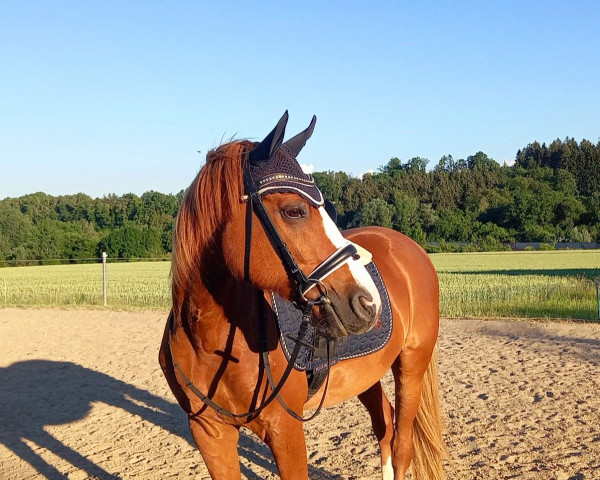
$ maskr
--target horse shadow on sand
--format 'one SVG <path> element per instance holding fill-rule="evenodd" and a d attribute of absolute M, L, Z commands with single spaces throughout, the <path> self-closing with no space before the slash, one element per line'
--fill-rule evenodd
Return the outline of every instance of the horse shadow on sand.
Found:
<path fill-rule="evenodd" d="M 16 362 L 5 368 L 0 368 L 0 442 L 15 455 L 30 464 L 42 478 L 49 480 L 64 480 L 68 477 L 41 457 L 27 444 L 27 440 L 63 459 L 92 477 L 101 480 L 120 480 L 121 476 L 107 471 L 78 452 L 70 446 L 64 444 L 46 431 L 45 426 L 67 424 L 81 420 L 88 415 L 94 402 L 101 402 L 124 410 L 158 426 L 184 439 L 193 445 L 185 415 L 178 405 L 139 388 L 105 374 L 72 363 L 43 360 Z M 273 473 L 277 472 L 271 452 L 266 446 L 252 437 L 242 432 L 239 445 L 243 476 L 251 480 L 261 479 L 252 469 L 252 465 L 257 465 Z M 340 478 L 319 468 L 310 468 L 311 478 L 329 479 L 334 480 Z M 202 459 L 198 452 L 198 463 Z"/>

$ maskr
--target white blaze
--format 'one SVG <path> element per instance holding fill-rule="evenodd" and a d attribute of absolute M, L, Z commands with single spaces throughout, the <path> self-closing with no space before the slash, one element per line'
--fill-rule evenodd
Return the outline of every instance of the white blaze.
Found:
<path fill-rule="evenodd" d="M 370 304 L 376 306 L 376 311 L 380 311 L 382 303 L 378 290 L 370 275 L 360 260 L 349 259 L 347 263 L 354 279 L 358 286 L 366 290 L 371 296 L 373 300 Z M 347 239 L 345 239 L 323 206 L 318 208 L 323 220 L 323 225 L 327 236 L 336 248 L 340 248 L 350 243 Z"/>

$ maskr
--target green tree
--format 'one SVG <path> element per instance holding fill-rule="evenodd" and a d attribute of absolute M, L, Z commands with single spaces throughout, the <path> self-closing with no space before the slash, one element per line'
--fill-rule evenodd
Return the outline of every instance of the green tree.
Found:
<path fill-rule="evenodd" d="M 354 226 L 364 227 L 365 226 L 380 226 L 390 228 L 392 227 L 393 208 L 380 198 L 375 198 L 365 203 L 358 213 L 354 221 Z"/>
<path fill-rule="evenodd" d="M 65 233 L 59 221 L 53 220 L 39 219 L 37 224 L 32 231 L 31 239 L 32 243 L 32 253 L 34 258 L 42 260 L 60 259 L 64 250 Z"/>
<path fill-rule="evenodd" d="M 410 236 L 410 234 L 417 225 L 419 225 L 419 203 L 417 199 L 397 190 L 394 190 L 392 198 L 393 202 L 392 219 L 392 227 L 396 230 L 404 233 Z"/>
<path fill-rule="evenodd" d="M 412 171 L 416 171 L 425 172 L 429 160 L 425 158 L 419 157 L 414 157 L 407 161 L 405 165 L 403 166 L 405 170 Z"/>
<path fill-rule="evenodd" d="M 380 172 L 388 175 L 393 176 L 398 172 L 402 171 L 403 169 L 402 161 L 397 157 L 392 157 L 385 166 L 379 168 Z"/>
<path fill-rule="evenodd" d="M 177 214 L 179 203 L 176 197 L 172 195 L 166 195 L 159 192 L 149 191 L 142 195 L 138 214 L 139 222 L 150 227 L 155 227 L 161 229 L 170 223 Z"/>
<path fill-rule="evenodd" d="M 62 222 L 76 222 L 82 220 L 89 222 L 93 221 L 94 202 L 89 196 L 82 193 L 75 194 L 77 195 L 60 196 L 56 198 L 55 210 L 57 214 L 57 218 Z"/>
<path fill-rule="evenodd" d="M 112 231 L 98 243 L 97 255 L 100 256 L 104 250 L 110 257 L 123 258 L 150 258 L 162 256 L 165 253 L 162 247 L 161 238 L 161 231 L 154 228 L 146 228 L 132 225 L 128 225 Z"/>
<path fill-rule="evenodd" d="M 9 253 L 3 258 L 11 259 L 11 252 L 16 248 L 25 244 L 33 227 L 30 217 L 21 213 L 18 205 L 12 205 L 4 201 L 0 203 L 0 233 L 3 237 Z"/>
<path fill-rule="evenodd" d="M 55 210 L 57 203 L 57 199 L 42 192 L 37 192 L 37 193 L 25 195 L 19 198 L 20 209 L 23 214 L 28 216 L 33 223 L 44 220 L 54 220 L 58 219 L 58 215 Z"/>
<path fill-rule="evenodd" d="M 443 208 L 438 211 L 438 219 L 432 231 L 431 238 L 436 241 L 465 242 L 470 242 L 473 238 L 473 231 L 476 227 L 477 221 L 461 210 L 452 210 Z"/>
<path fill-rule="evenodd" d="M 488 157 L 485 153 L 479 151 L 474 155 L 467 157 L 467 166 L 469 170 L 479 170 L 483 171 L 498 170 L 500 167 L 500 165 L 492 159 Z"/>

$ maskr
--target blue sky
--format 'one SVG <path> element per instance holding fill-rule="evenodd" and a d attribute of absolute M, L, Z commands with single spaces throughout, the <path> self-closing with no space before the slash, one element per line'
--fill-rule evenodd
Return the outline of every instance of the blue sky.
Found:
<path fill-rule="evenodd" d="M 289 136 L 305 128 L 314 113 L 318 118 L 315 133 L 298 160 L 315 166 L 315 170 L 341 170 L 357 175 L 385 164 L 394 155 L 405 161 L 415 156 L 427 157 L 432 167 L 446 153 L 462 159 L 480 150 L 500 162 L 513 159 L 518 149 L 535 140 L 548 142 L 567 136 L 598 142 L 600 133 L 600 3 L 593 1 L 387 1 L 222 2 L 186 1 L 3 1 L 0 9 L 0 198 L 42 191 L 55 195 L 82 192 L 95 196 L 154 190 L 173 194 L 187 187 L 200 167 L 207 150 L 232 137 L 262 140 L 286 109 L 290 110 Z"/>

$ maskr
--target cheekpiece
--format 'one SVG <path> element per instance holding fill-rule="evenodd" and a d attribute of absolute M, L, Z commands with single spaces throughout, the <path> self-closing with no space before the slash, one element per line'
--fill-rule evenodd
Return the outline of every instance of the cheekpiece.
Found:
<path fill-rule="evenodd" d="M 256 189 L 260 195 L 275 193 L 295 193 L 301 195 L 315 207 L 320 207 L 325 203 L 322 193 L 316 185 L 313 177 L 303 171 L 296 158 L 312 133 L 316 120 L 314 116 L 308 128 L 285 143 L 283 141 L 288 116 L 287 110 L 273 131 L 249 153 L 249 171 Z"/>

